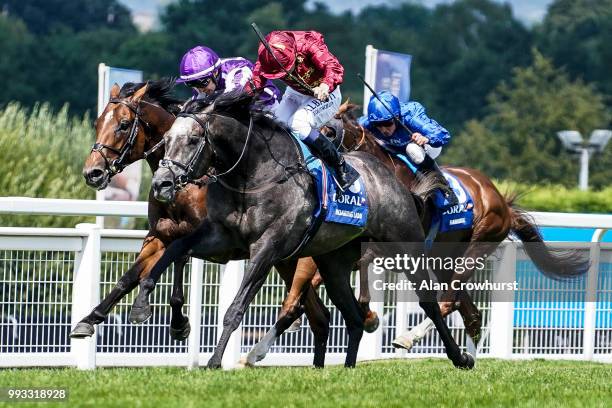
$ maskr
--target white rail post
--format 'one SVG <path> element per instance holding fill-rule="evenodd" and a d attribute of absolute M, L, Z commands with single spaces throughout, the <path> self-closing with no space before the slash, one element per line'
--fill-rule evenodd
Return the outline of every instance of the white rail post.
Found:
<path fill-rule="evenodd" d="M 584 359 L 588 360 L 592 360 L 594 355 L 596 324 L 597 286 L 599 273 L 601 247 L 600 242 L 605 232 L 605 229 L 597 229 L 593 235 L 589 253 L 589 258 L 590 266 L 588 271 L 585 298 L 585 306 L 583 342 L 583 351 Z"/>
<path fill-rule="evenodd" d="M 491 297 L 491 314 L 489 334 L 490 346 L 490 353 L 492 357 L 506 359 L 511 357 L 513 344 L 514 308 L 514 301 L 507 299 L 499 299 L 500 293 L 492 290 Z M 503 254 L 498 264 L 497 276 L 492 277 L 494 281 L 510 282 L 516 279 L 517 243 L 507 242 L 502 245 L 504 245 Z"/>
<path fill-rule="evenodd" d="M 193 257 L 191 261 L 190 286 L 189 291 L 189 321 L 191 330 L 188 341 L 188 368 L 192 369 L 198 367 L 199 363 L 199 356 L 201 341 L 201 326 L 202 304 L 202 289 L 203 281 L 204 261 Z"/>
<path fill-rule="evenodd" d="M 409 329 L 408 324 L 408 313 L 416 309 L 421 310 L 419 306 L 415 306 L 415 299 L 406 290 L 402 290 L 396 292 L 396 328 L 395 337 L 402 335 Z M 406 357 L 408 353 L 404 348 L 395 348 L 395 355 L 399 357 Z M 397 279 L 401 279 L 403 275 L 400 275 Z M 426 316 L 422 317 L 426 319 Z"/>
<path fill-rule="evenodd" d="M 79 224 L 75 227 L 88 233 L 84 239 L 82 250 L 76 255 L 72 299 L 72 311 L 71 315 L 72 327 L 76 325 L 80 319 L 87 315 L 99 303 L 100 291 L 101 256 L 100 247 L 100 227 L 95 224 Z M 87 370 L 96 369 L 96 355 L 97 333 L 90 337 L 82 339 L 71 339 L 71 353 L 78 369 Z"/>
<path fill-rule="evenodd" d="M 230 261 L 222 270 L 219 291 L 218 323 L 217 340 L 219 340 L 223 330 L 223 323 L 224 317 L 236 294 L 237 293 L 244 275 L 245 261 Z M 240 324 L 237 329 L 232 334 L 226 348 L 222 361 L 222 369 L 230 369 L 236 367 L 237 363 L 240 359 L 242 326 Z"/>

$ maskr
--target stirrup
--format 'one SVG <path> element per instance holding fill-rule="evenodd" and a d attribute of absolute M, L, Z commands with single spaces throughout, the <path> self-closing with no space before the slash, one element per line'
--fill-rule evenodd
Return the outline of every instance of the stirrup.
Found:
<path fill-rule="evenodd" d="M 447 191 L 449 190 L 445 191 L 443 189 L 443 194 L 445 198 L 448 202 L 447 206 L 449 207 L 453 207 L 459 204 L 459 201 L 456 195 L 453 190 Z"/>
<path fill-rule="evenodd" d="M 359 179 L 360 175 L 355 169 L 343 160 L 335 169 L 336 175 L 336 181 L 338 186 L 343 193 L 353 184 Z"/>

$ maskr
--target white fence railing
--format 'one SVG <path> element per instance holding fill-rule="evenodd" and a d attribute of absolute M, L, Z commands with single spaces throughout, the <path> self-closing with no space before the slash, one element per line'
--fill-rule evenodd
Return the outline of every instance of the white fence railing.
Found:
<path fill-rule="evenodd" d="M 141 325 L 128 324 L 127 319 L 134 292 L 121 301 L 91 339 L 69 339 L 70 329 L 95 306 L 133 262 L 146 231 L 106 230 L 91 224 L 80 224 L 74 229 L 0 228 L 0 367 L 36 366 L 76 366 L 82 368 L 105 366 L 181 365 L 190 367 L 205 364 L 214 349 L 225 310 L 235 294 L 244 269 L 244 262 L 231 262 L 223 267 L 193 258 L 185 268 L 184 278 L 186 301 L 183 312 L 189 316 L 192 331 L 186 342 L 172 341 L 169 335 L 170 309 L 168 305 L 172 281 L 172 271 L 165 273 L 151 299 L 154 310 L 153 318 Z M 574 245 L 589 254 L 591 261 L 590 273 L 581 280 L 568 284 L 557 284 L 556 290 L 576 293 L 576 302 L 559 304 L 528 301 L 547 278 L 537 274 L 533 286 L 524 286 L 516 293 L 515 302 L 497 302 L 490 298 L 475 299 L 483 315 L 483 339 L 479 345 L 479 356 L 507 358 L 552 358 L 612 361 L 612 244 L 595 242 Z M 390 343 L 396 334 L 420 322 L 424 316 L 413 303 L 396 302 L 394 293 L 388 292 L 384 302 L 373 304 L 382 320 L 380 329 L 371 334 L 365 334 L 359 352 L 359 359 L 432 356 L 445 356 L 443 347 L 436 333 L 431 333 L 408 353 L 394 350 Z M 271 273 L 229 344 L 223 363 L 225 367 L 232 367 L 274 322 L 285 293 L 284 285 L 276 273 Z M 136 202 L 128 212 L 126 203 L 95 203 L 72 200 L 45 202 L 40 200 L 1 198 L 0 212 L 77 215 L 118 215 L 141 216 L 146 215 L 146 206 Z M 269 365 L 309 365 L 312 359 L 313 339 L 305 319 L 300 331 L 283 335 L 262 363 Z M 604 229 L 612 229 L 612 216 L 533 213 L 538 223 L 549 226 L 577 226 L 599 228 L 593 238 L 600 239 Z M 321 289 L 320 295 L 333 312 L 326 363 L 343 363 L 346 340 L 342 318 Z M 516 274 L 528 274 L 535 269 L 520 247 L 506 242 L 499 260 Z M 455 313 L 446 318 L 454 336 L 463 348 L 467 345 L 463 325 L 459 315 Z M 475 279 L 482 279 L 489 271 L 484 269 Z"/>

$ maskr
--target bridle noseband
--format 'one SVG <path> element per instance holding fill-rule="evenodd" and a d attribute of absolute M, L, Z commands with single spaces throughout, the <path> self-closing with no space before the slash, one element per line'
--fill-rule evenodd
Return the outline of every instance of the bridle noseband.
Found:
<path fill-rule="evenodd" d="M 196 168 L 196 164 L 202 159 L 200 157 L 203 153 L 207 142 L 214 151 L 214 147 L 212 142 L 209 137 L 210 130 L 209 121 L 204 121 L 195 114 L 182 112 L 177 115 L 177 117 L 187 117 L 192 119 L 198 123 L 204 131 L 196 150 L 189 160 L 188 164 L 184 164 L 174 160 L 165 158 L 160 160 L 159 167 L 166 168 L 170 171 L 175 181 L 175 189 L 178 190 L 184 187 L 189 183 L 199 185 L 214 183 L 221 177 L 227 175 L 235 169 L 241 161 L 246 151 L 252 131 L 253 125 L 253 116 L 249 114 L 249 124 L 246 139 L 241 154 L 235 163 L 227 170 L 221 173 L 214 174 L 209 172 L 198 180 L 194 174 Z M 183 170 L 183 174 L 177 176 L 172 169 L 171 164 Z M 202 112 L 199 114 L 204 114 L 208 116 L 220 116 L 213 113 Z M 202 178 L 206 178 L 206 181 L 201 181 Z"/>
<path fill-rule="evenodd" d="M 148 124 L 141 119 L 141 113 L 139 104 L 135 107 L 120 99 L 116 98 L 111 98 L 108 103 L 122 104 L 131 110 L 135 115 L 130 131 L 129 136 L 125 144 L 119 150 L 111 146 L 97 142 L 92 145 L 91 152 L 98 152 L 105 161 L 105 167 L 108 173 L 108 177 L 111 177 L 116 174 L 121 172 L 127 165 L 124 162 L 135 144 L 138 133 L 138 128 L 140 121 L 148 128 Z M 109 150 L 117 155 L 117 159 L 110 160 L 106 154 L 104 154 L 103 149 Z"/>

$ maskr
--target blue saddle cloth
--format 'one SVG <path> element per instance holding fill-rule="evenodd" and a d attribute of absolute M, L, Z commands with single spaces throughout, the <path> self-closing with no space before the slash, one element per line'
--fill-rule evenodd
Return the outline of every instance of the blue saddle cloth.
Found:
<path fill-rule="evenodd" d="M 325 221 L 328 222 L 351 225 L 359 227 L 363 227 L 367 221 L 368 213 L 367 195 L 364 184 L 361 177 L 354 183 L 343 193 L 337 186 L 334 180 L 333 172 L 325 166 L 322 160 L 313 155 L 307 146 L 299 139 L 299 138 L 293 137 L 297 140 L 302 152 L 307 168 L 315 180 L 319 202 L 314 215 L 316 219 L 325 211 Z"/>
<path fill-rule="evenodd" d="M 467 189 L 463 185 L 456 177 L 445 171 L 442 171 L 449 184 L 457 197 L 459 204 L 452 207 L 448 207 L 448 202 L 441 191 L 436 191 L 434 202 L 438 211 L 434 217 L 432 225 L 440 224 L 437 232 L 447 232 L 472 228 L 473 222 L 473 200 Z M 416 168 L 405 155 L 397 154 L 397 156 L 408 166 L 411 171 L 416 172 Z"/>

